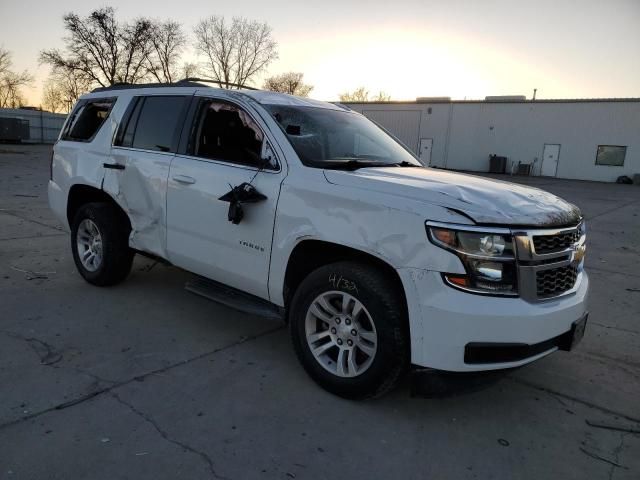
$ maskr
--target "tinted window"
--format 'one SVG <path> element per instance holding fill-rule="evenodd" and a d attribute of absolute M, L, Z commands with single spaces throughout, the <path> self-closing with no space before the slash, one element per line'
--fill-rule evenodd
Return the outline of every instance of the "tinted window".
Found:
<path fill-rule="evenodd" d="M 105 99 L 94 99 L 86 101 L 81 101 L 76 107 L 69 120 L 62 137 L 63 140 L 76 141 L 89 141 L 93 138 L 107 118 L 115 101 L 114 97 Z"/>
<path fill-rule="evenodd" d="M 130 146 L 140 149 L 162 151 L 175 151 L 175 147 L 179 133 L 178 128 L 188 97 L 168 96 L 154 96 L 152 97 L 145 97 L 143 101 L 139 101 L 140 107 L 139 115 L 135 115 L 135 111 L 130 120 L 131 128 L 135 128 Z M 127 134 L 130 130 L 129 125 L 123 139 L 123 144 L 131 138 Z"/>
<path fill-rule="evenodd" d="M 142 104 L 144 103 L 144 97 L 134 97 L 127 109 L 120 123 L 114 143 L 114 145 L 121 146 L 131 147 L 132 145 L 135 128 Z"/>
<path fill-rule="evenodd" d="M 264 137 L 262 132 L 255 122 L 245 111 L 234 105 L 228 103 L 216 101 L 205 101 L 201 106 L 197 119 L 195 137 L 193 144 L 193 154 L 200 157 L 222 160 L 245 165 L 256 166 L 261 166 L 261 150 Z"/>
<path fill-rule="evenodd" d="M 618 166 L 623 166 L 626 154 L 627 146 L 599 145 L 597 150 L 596 163 L 597 165 Z"/>

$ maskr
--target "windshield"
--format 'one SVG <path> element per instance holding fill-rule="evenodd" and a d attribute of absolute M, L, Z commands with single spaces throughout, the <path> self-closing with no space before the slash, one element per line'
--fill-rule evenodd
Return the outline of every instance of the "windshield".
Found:
<path fill-rule="evenodd" d="M 375 124 L 361 115 L 346 111 L 331 110 L 323 108 L 282 105 L 264 105 L 278 121 L 298 156 L 305 165 L 322 168 L 329 168 L 341 163 L 360 166 L 388 166 L 392 165 L 411 166 L 422 166 L 417 159 L 387 133 Z"/>

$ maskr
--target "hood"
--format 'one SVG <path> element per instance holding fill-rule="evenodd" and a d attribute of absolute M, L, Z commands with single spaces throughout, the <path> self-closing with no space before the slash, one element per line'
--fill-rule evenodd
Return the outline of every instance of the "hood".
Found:
<path fill-rule="evenodd" d="M 429 168 L 378 167 L 358 169 L 354 171 L 332 170 L 325 170 L 325 176 L 330 183 L 355 188 L 359 188 L 402 197 L 444 207 L 464 214 L 479 224 L 495 224 L 521 226 L 541 226 L 558 227 L 578 224 L 581 217 L 580 210 L 574 205 L 550 193 L 536 188 L 476 176 Z"/>

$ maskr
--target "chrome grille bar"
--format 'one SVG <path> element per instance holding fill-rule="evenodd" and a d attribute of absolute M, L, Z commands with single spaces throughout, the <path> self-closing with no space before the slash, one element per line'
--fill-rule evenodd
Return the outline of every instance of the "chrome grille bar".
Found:
<path fill-rule="evenodd" d="M 586 247 L 586 236 L 582 221 L 578 226 L 570 228 L 550 229 L 514 230 L 513 237 L 515 242 L 518 267 L 518 282 L 521 297 L 529 301 L 536 301 L 549 299 L 573 293 L 577 287 L 579 276 L 582 270 L 583 260 Z M 560 241 L 553 240 L 548 243 L 566 243 L 566 237 L 575 239 L 565 248 L 560 248 L 542 253 L 536 251 L 535 244 L 541 245 L 539 238 L 552 239 L 561 237 Z"/>

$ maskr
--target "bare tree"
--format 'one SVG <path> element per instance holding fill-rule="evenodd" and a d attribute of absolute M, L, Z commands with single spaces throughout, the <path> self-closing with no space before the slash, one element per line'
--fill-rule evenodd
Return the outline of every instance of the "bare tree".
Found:
<path fill-rule="evenodd" d="M 12 69 L 13 64 L 10 51 L 0 47 L 0 108 L 16 108 L 22 106 L 25 102 L 22 92 L 23 88 L 29 86 L 33 81 L 33 77 L 28 71 L 18 72 L 14 72 Z"/>
<path fill-rule="evenodd" d="M 150 39 L 152 48 L 147 59 L 147 67 L 149 72 L 154 79 L 161 83 L 170 83 L 176 81 L 179 75 L 179 64 L 181 60 L 181 55 L 187 43 L 187 39 L 180 23 L 170 20 L 152 24 L 152 31 Z"/>
<path fill-rule="evenodd" d="M 231 84 L 245 85 L 277 58 L 277 45 L 271 34 L 272 30 L 268 24 L 237 17 L 228 22 L 221 16 L 212 16 L 200 21 L 194 29 L 196 39 L 195 46 L 198 52 L 205 57 L 204 69 L 206 74 L 226 88 L 232 88 Z"/>
<path fill-rule="evenodd" d="M 196 63 L 189 62 L 185 62 L 182 67 L 182 74 L 183 78 L 198 77 L 199 67 Z"/>
<path fill-rule="evenodd" d="M 82 75 L 78 75 L 75 71 L 58 71 L 51 74 L 44 87 L 42 104 L 44 109 L 54 112 L 70 112 L 73 106 L 81 95 L 91 90 L 92 86 L 91 82 Z"/>
<path fill-rule="evenodd" d="M 391 100 L 391 96 L 385 92 L 383 91 L 379 91 L 375 96 L 371 97 L 370 101 L 377 101 L 382 102 L 389 101 Z"/>
<path fill-rule="evenodd" d="M 55 113 L 62 112 L 65 107 L 65 101 L 64 103 L 62 92 L 55 83 L 48 80 L 43 89 L 41 105 L 43 110 Z"/>
<path fill-rule="evenodd" d="M 375 96 L 371 97 L 369 95 L 369 91 L 364 87 L 360 87 L 352 92 L 346 92 L 339 95 L 340 101 L 362 103 L 370 101 L 389 101 L 391 98 L 391 96 L 380 90 Z"/>
<path fill-rule="evenodd" d="M 263 88 L 267 90 L 299 96 L 303 97 L 307 97 L 313 88 L 313 86 L 303 83 L 303 73 L 295 72 L 288 72 L 267 78 L 264 83 Z"/>
<path fill-rule="evenodd" d="M 347 92 L 339 94 L 340 101 L 351 102 L 367 102 L 369 97 L 369 91 L 364 87 L 360 87 L 352 92 Z"/>
<path fill-rule="evenodd" d="M 39 54 L 41 62 L 50 65 L 54 71 L 71 71 L 99 86 L 108 86 L 117 83 L 135 83 L 143 80 L 148 74 L 147 63 L 152 47 L 153 22 L 143 18 L 126 23 L 120 23 L 116 20 L 114 8 L 106 7 L 92 11 L 85 19 L 73 13 L 64 16 L 64 25 L 68 35 L 65 39 L 65 52 L 56 49 L 44 50 Z"/>

